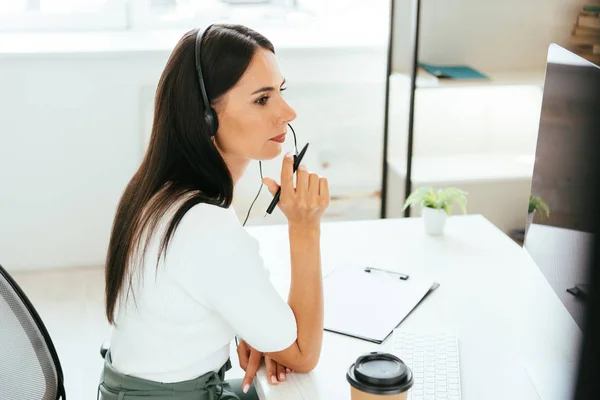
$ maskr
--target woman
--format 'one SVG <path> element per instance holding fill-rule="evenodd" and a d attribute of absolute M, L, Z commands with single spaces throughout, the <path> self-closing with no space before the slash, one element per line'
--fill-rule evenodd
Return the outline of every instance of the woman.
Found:
<path fill-rule="evenodd" d="M 271 284 L 259 253 L 258 243 L 242 227 L 231 205 L 234 186 L 244 172 L 250 160 L 273 160 L 281 151 L 281 136 L 296 115 L 282 97 L 285 82 L 279 71 L 272 44 L 260 34 L 241 25 L 213 25 L 203 32 L 195 30 L 184 35 L 171 54 L 157 88 L 152 135 L 144 160 L 125 190 L 118 207 L 109 244 L 106 267 L 106 315 L 114 328 L 99 388 L 104 399 L 119 399 L 138 396 L 184 400 L 257 398 L 252 381 L 263 359 L 272 384 L 283 381 L 289 371 L 306 372 L 316 367 L 320 354 L 323 325 L 323 302 L 320 257 L 320 220 L 329 203 L 328 181 L 300 167 L 293 183 L 293 159 L 289 154 L 284 157 L 281 175 L 281 197 L 278 205 L 288 220 L 291 263 L 291 285 L 287 304 L 277 293 Z M 241 366 L 246 372 L 243 382 L 224 382 L 224 373 L 229 367 L 229 344 L 236 334 L 241 340 L 237 349 Z M 280 186 L 267 177 L 263 181 L 274 195 Z M 205 106 L 200 84 L 202 76 L 210 108 Z M 202 75 L 198 74 L 194 58 L 198 53 Z"/>

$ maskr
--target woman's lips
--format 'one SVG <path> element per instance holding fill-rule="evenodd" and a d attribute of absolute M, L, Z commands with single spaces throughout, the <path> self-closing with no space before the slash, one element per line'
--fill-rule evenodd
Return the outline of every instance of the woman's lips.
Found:
<path fill-rule="evenodd" d="M 285 139 L 286 134 L 281 134 L 283 135 L 280 135 L 270 139 L 272 141 L 279 142 L 277 143 L 282 143 L 286 140 Z"/>

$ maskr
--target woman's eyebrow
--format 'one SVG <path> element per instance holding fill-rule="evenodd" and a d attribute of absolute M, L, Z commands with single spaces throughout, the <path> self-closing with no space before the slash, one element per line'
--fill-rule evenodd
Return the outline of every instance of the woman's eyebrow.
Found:
<path fill-rule="evenodd" d="M 251 95 L 255 95 L 255 94 L 263 92 L 267 92 L 275 90 L 275 88 L 271 86 L 267 86 L 269 87 L 263 87 L 253 92 Z M 280 86 L 283 86 L 286 82 L 285 77 L 284 79 Z"/>

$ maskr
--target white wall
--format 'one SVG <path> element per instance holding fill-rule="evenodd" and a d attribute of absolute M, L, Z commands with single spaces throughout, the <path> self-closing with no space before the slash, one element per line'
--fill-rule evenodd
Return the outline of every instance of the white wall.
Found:
<path fill-rule="evenodd" d="M 100 263 L 103 257 L 116 203 L 123 188 L 137 166 L 141 149 L 139 95 L 140 84 L 159 73 L 165 60 L 164 55 L 145 55 L 136 57 L 54 56 L 5 58 L 0 63 L 0 152 L 0 180 L 2 187 L 0 195 L 0 261 L 8 268 L 87 265 Z"/>

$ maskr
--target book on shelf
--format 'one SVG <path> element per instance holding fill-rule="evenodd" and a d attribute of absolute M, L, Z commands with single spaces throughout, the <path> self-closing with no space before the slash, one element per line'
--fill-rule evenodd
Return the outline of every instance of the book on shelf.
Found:
<path fill-rule="evenodd" d="M 587 5 L 583 6 L 579 13 L 577 21 L 577 27 L 584 29 L 600 30 L 600 6 Z"/>
<path fill-rule="evenodd" d="M 443 79 L 465 80 L 474 79 L 489 79 L 489 77 L 471 67 L 464 65 L 437 65 L 420 62 L 419 66 L 435 77 Z"/>
<path fill-rule="evenodd" d="M 600 17 L 591 15 L 580 14 L 578 18 L 578 26 L 582 28 L 599 29 L 600 29 Z"/>
<path fill-rule="evenodd" d="M 581 10 L 580 13 L 587 15 L 593 15 L 597 16 L 600 15 L 600 5 L 584 5 Z"/>
<path fill-rule="evenodd" d="M 600 6 L 587 5 L 582 7 L 577 17 L 576 24 L 571 33 L 570 43 L 574 52 L 587 59 L 595 63 L 599 62 L 599 57 L 598 53 L 600 45 Z"/>
<path fill-rule="evenodd" d="M 573 36 L 592 37 L 600 37 L 600 29 L 583 28 L 576 25 L 573 30 L 572 33 Z"/>

